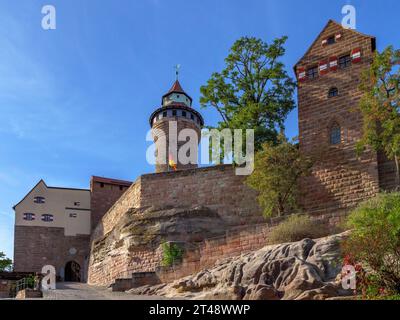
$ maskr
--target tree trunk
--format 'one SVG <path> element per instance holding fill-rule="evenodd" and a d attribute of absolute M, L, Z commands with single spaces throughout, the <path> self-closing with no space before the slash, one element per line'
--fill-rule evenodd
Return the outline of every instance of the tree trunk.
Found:
<path fill-rule="evenodd" d="M 395 154 L 394 161 L 395 159 L 396 169 L 396 190 L 399 191 L 400 191 L 400 161 L 398 156 L 396 155 Z"/>
<path fill-rule="evenodd" d="M 285 207 L 284 208 L 284 203 L 281 197 L 279 195 L 278 202 L 278 216 L 280 217 L 284 215 Z"/>

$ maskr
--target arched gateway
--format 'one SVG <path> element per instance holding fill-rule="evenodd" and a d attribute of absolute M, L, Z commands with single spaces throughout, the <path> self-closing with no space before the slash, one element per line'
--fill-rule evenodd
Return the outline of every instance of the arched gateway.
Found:
<path fill-rule="evenodd" d="M 67 282 L 81 282 L 81 269 L 80 265 L 76 262 L 75 261 L 71 261 L 67 263 L 65 267 L 65 275 L 64 280 Z"/>

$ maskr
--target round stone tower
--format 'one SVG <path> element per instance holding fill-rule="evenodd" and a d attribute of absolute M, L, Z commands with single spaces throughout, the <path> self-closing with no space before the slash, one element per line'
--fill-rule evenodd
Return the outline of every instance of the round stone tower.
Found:
<path fill-rule="evenodd" d="M 156 147 L 156 172 L 164 172 L 197 168 L 198 150 L 197 150 L 201 135 L 201 129 L 204 124 L 204 120 L 200 113 L 192 108 L 192 99 L 182 88 L 177 79 L 171 88 L 162 98 L 161 107 L 154 111 L 149 119 L 152 132 Z M 188 148 L 190 142 L 195 141 L 195 148 Z M 182 152 L 184 156 L 177 156 Z M 188 158 L 191 159 L 188 164 Z"/>

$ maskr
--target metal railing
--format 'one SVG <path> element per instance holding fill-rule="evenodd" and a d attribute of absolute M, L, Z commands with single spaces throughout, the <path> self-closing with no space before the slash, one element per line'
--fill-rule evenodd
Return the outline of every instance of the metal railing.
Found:
<path fill-rule="evenodd" d="M 26 277 L 28 278 L 23 278 L 17 281 L 16 283 L 15 290 L 15 294 L 16 294 L 20 291 L 26 289 L 38 289 L 38 282 L 35 278 L 31 277 Z"/>

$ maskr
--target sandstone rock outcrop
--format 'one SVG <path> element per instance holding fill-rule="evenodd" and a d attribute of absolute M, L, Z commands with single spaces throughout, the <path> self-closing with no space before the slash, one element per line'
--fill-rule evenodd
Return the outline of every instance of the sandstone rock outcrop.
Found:
<path fill-rule="evenodd" d="M 99 285 L 109 285 L 119 278 L 125 278 L 133 272 L 154 271 L 157 266 L 161 265 L 162 256 L 160 246 L 163 241 L 181 242 L 185 244 L 195 243 L 202 240 L 222 235 L 226 232 L 226 224 L 216 212 L 205 207 L 186 208 L 188 207 L 176 208 L 169 207 L 159 208 L 151 207 L 142 209 L 130 208 L 119 220 L 111 232 L 93 242 L 91 253 L 89 271 L 89 283 Z"/>
<path fill-rule="evenodd" d="M 128 291 L 135 294 L 152 294 L 173 297 L 197 299 L 222 299 L 245 300 L 294 300 L 325 299 L 332 297 L 347 295 L 352 293 L 341 289 L 341 283 L 337 280 L 342 267 L 340 248 L 340 241 L 347 237 L 347 233 L 331 236 L 315 240 L 307 239 L 298 242 L 269 246 L 257 251 L 221 261 L 211 268 L 168 284 L 163 284 L 155 286 L 146 286 Z"/>

